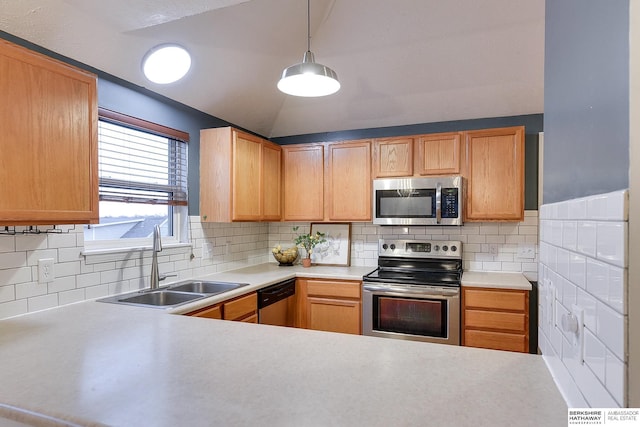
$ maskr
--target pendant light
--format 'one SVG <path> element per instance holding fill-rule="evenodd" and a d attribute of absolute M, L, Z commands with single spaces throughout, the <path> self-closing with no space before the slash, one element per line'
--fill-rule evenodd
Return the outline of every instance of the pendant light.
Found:
<path fill-rule="evenodd" d="M 290 66 L 283 71 L 282 76 L 277 85 L 279 90 L 289 95 L 305 97 L 316 97 L 329 95 L 335 93 L 341 88 L 336 73 L 330 68 L 315 62 L 313 53 L 310 50 L 310 0 L 307 0 L 307 26 L 308 30 L 307 35 L 307 50 L 304 55 L 303 62 Z"/>

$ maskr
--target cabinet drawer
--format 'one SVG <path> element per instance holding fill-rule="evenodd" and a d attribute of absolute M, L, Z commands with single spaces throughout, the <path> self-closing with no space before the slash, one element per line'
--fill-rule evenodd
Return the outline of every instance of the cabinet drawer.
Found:
<path fill-rule="evenodd" d="M 309 280 L 307 284 L 307 295 L 338 297 L 360 299 L 361 291 L 361 282 L 339 281 Z"/>
<path fill-rule="evenodd" d="M 466 330 L 464 333 L 464 346 L 485 348 L 501 350 L 524 352 L 528 352 L 528 337 L 524 334 L 515 334 L 499 332 L 494 332 L 474 330 Z"/>
<path fill-rule="evenodd" d="M 189 315 L 197 317 L 201 317 L 213 319 L 222 319 L 222 314 L 221 305 L 217 305 L 212 307 L 208 307 L 192 313 L 189 313 Z"/>
<path fill-rule="evenodd" d="M 258 323 L 258 315 L 256 314 L 254 314 L 250 316 L 239 321 L 249 323 Z"/>
<path fill-rule="evenodd" d="M 523 313 L 496 312 L 477 310 L 470 310 L 468 309 L 464 311 L 465 316 L 464 321 L 465 328 L 470 327 L 496 329 L 522 332 L 526 332 L 527 320 L 527 316 Z"/>
<path fill-rule="evenodd" d="M 481 289 L 465 289 L 464 294 L 464 301 L 465 307 L 484 308 L 508 310 L 521 311 L 525 311 L 527 307 L 527 296 L 526 291 L 489 290 Z"/>
<path fill-rule="evenodd" d="M 224 304 L 224 320 L 234 320 L 242 318 L 246 316 L 257 312 L 257 293 L 253 293 L 248 295 L 231 301 Z"/>

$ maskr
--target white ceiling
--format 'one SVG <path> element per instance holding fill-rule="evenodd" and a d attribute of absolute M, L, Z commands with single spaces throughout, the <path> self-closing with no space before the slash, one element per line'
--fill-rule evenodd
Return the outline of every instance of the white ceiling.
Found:
<path fill-rule="evenodd" d="M 311 0 L 311 48 L 318 62 L 335 69 L 343 87 L 338 93 L 324 98 L 295 98 L 280 93 L 275 86 L 283 69 L 302 60 L 307 42 L 307 1 L 300 0 L 0 0 L 0 30 L 4 31 L 240 126 L 268 137 L 477 118 L 539 113 L 543 112 L 544 0 Z M 192 71 L 180 82 L 164 86 L 150 83 L 142 76 L 140 62 L 148 49 L 166 42 L 176 42 L 186 47 L 193 56 Z"/>

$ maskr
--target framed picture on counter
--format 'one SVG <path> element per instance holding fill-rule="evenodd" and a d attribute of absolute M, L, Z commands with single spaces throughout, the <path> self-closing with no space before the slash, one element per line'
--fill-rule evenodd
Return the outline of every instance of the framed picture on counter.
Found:
<path fill-rule="evenodd" d="M 350 255 L 351 223 L 311 223 L 311 235 L 317 232 L 324 233 L 325 242 L 318 245 L 314 248 L 311 257 L 312 263 L 320 265 L 350 266 Z"/>

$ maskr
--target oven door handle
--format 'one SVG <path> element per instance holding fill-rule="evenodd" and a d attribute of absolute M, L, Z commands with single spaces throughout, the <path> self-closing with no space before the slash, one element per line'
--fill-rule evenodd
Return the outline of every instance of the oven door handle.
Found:
<path fill-rule="evenodd" d="M 363 290 L 373 292 L 389 292 L 396 293 L 417 294 L 431 296 L 437 296 L 454 297 L 459 295 L 459 288 L 450 289 L 444 288 L 432 288 L 410 287 L 412 288 L 394 286 L 379 284 L 363 284 Z"/>

